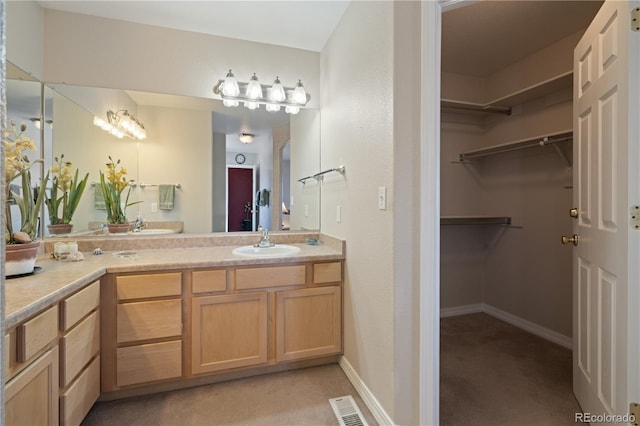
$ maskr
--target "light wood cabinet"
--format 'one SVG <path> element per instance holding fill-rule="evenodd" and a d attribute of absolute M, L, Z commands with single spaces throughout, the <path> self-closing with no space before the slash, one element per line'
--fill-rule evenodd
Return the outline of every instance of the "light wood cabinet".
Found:
<path fill-rule="evenodd" d="M 58 425 L 59 420 L 58 415 L 59 411 L 58 404 L 58 347 L 54 346 L 43 354 L 7 383 L 5 387 L 5 398 L 4 417 L 6 425 L 18 425 L 39 426 Z"/>
<path fill-rule="evenodd" d="M 99 396 L 100 390 L 100 313 L 99 309 L 100 299 L 100 282 L 96 281 L 72 295 L 66 298 L 60 303 L 61 313 L 61 320 L 60 327 L 63 334 L 60 339 L 60 424 L 66 426 L 75 426 L 79 425 Z"/>
<path fill-rule="evenodd" d="M 192 370 L 194 374 L 259 364 L 266 363 L 267 359 L 267 292 L 262 292 L 192 298 L 192 326 L 191 330 L 192 348 Z"/>
<path fill-rule="evenodd" d="M 329 286 L 327 287 L 310 288 L 277 292 L 276 321 L 276 357 L 278 361 L 288 361 L 324 355 L 340 353 L 342 348 L 341 331 L 341 288 L 337 286 Z"/>
<path fill-rule="evenodd" d="M 100 395 L 100 357 L 98 356 L 91 361 L 87 367 L 78 377 L 60 396 L 60 423 L 62 426 L 69 425 L 79 425 Z"/>
<path fill-rule="evenodd" d="M 151 382 L 180 377 L 182 373 L 182 344 L 180 340 L 165 342 L 139 345 L 117 348 L 117 386 L 123 386 Z"/>
<path fill-rule="evenodd" d="M 101 360 L 101 389 L 106 392 L 118 390 L 123 387 L 138 386 L 165 380 L 180 378 L 182 374 L 183 308 L 181 271 L 161 273 L 107 276 L 103 284 L 102 293 L 102 327 Z"/>

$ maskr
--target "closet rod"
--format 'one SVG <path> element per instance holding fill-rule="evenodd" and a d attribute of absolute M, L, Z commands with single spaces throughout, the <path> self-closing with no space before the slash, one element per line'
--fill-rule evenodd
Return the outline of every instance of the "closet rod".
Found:
<path fill-rule="evenodd" d="M 573 136 L 570 134 L 564 134 L 551 137 L 546 137 L 527 140 L 504 145 L 500 145 L 478 150 L 459 154 L 459 160 L 461 161 L 488 156 L 496 154 L 504 153 L 518 150 L 538 147 L 542 147 L 566 141 L 572 140 Z M 565 155 L 565 160 L 568 161 L 568 160 Z"/>
<path fill-rule="evenodd" d="M 511 225 L 512 221 L 511 217 L 487 217 L 479 216 L 447 217 L 445 216 L 440 219 L 440 225 L 507 225 Z"/>
<path fill-rule="evenodd" d="M 441 100 L 441 108 L 454 109 L 470 111 L 495 113 L 507 115 L 511 115 L 512 111 L 511 107 L 496 106 L 490 105 L 473 104 L 467 103 L 461 103 L 453 101 L 445 100 Z"/>

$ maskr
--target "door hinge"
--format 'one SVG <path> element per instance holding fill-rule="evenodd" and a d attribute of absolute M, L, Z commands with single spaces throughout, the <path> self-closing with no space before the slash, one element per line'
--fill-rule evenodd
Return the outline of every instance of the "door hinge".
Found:
<path fill-rule="evenodd" d="M 636 403 L 630 403 L 629 410 L 629 417 L 630 417 L 629 421 L 631 425 L 638 426 L 640 423 L 640 404 Z"/>
<path fill-rule="evenodd" d="M 630 224 L 632 228 L 637 230 L 640 229 L 640 207 L 639 205 L 635 205 L 631 207 L 630 216 Z"/>
<path fill-rule="evenodd" d="M 640 31 L 640 7 L 636 7 L 638 8 L 634 8 L 631 12 L 631 27 L 632 31 L 636 31 L 636 32 Z"/>

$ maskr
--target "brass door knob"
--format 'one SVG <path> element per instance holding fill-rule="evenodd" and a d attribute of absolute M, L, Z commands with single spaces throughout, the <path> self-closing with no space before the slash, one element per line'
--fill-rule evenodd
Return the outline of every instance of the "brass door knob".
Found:
<path fill-rule="evenodd" d="M 570 243 L 574 245 L 575 246 L 577 246 L 579 242 L 579 236 L 576 234 L 571 235 L 573 236 L 562 236 L 561 239 L 562 244 L 568 244 Z"/>
<path fill-rule="evenodd" d="M 579 212 L 577 208 L 571 208 L 569 212 L 570 217 L 574 218 L 578 218 L 579 216 Z"/>

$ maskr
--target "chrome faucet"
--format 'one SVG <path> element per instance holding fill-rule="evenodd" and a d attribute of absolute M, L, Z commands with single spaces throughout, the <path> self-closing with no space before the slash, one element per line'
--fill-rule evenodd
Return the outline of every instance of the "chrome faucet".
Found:
<path fill-rule="evenodd" d="M 138 214 L 133 228 L 133 232 L 140 232 L 142 228 L 146 227 L 147 225 L 143 220 L 140 214 Z"/>
<path fill-rule="evenodd" d="M 260 227 L 259 225 L 258 231 L 261 232 L 261 239 L 259 243 L 254 245 L 254 247 L 261 247 L 259 248 L 271 247 L 275 245 L 275 243 L 271 242 L 270 239 L 268 232 L 268 229 Z"/>

